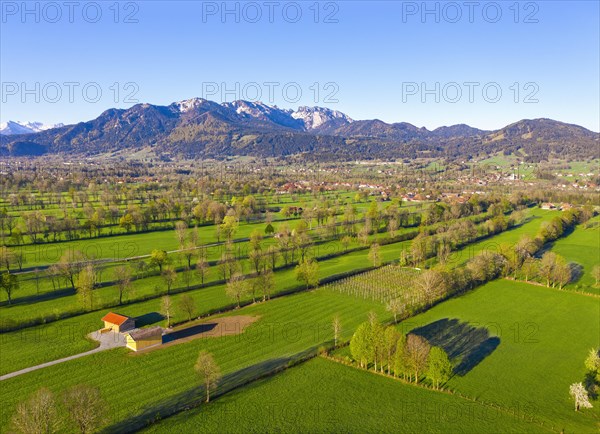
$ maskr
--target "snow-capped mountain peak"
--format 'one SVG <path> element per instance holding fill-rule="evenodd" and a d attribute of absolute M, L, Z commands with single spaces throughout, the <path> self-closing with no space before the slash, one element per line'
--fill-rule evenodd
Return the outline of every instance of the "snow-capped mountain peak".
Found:
<path fill-rule="evenodd" d="M 302 120 L 307 130 L 315 129 L 328 122 L 336 119 L 341 120 L 347 123 L 351 123 L 354 121 L 350 117 L 339 111 L 321 107 L 312 107 L 302 106 L 296 111 L 291 114 L 293 118 Z"/>
<path fill-rule="evenodd" d="M 44 124 L 40 122 L 33 122 L 11 121 L 0 123 L 0 135 L 5 135 L 28 134 L 35 133 L 46 130 L 61 127 L 65 125 L 61 123 L 57 124 Z"/>
<path fill-rule="evenodd" d="M 239 114 L 245 114 L 254 117 L 259 117 L 263 115 L 271 114 L 275 109 L 259 101 L 255 102 L 246 101 L 242 100 L 237 100 L 232 102 L 221 104 L 225 107 L 230 108 L 234 110 Z"/>
<path fill-rule="evenodd" d="M 195 98 L 188 99 L 173 103 L 173 104 L 180 112 L 184 113 L 191 110 L 195 109 L 199 107 L 203 104 L 208 101 L 202 98 L 195 97 Z"/>
<path fill-rule="evenodd" d="M 343 123 L 350 123 L 354 121 L 342 112 L 321 107 L 311 107 L 301 106 L 296 111 L 289 109 L 281 109 L 276 106 L 271 106 L 258 101 L 252 101 L 236 100 L 236 101 L 220 104 L 224 107 L 235 111 L 238 115 L 261 119 L 267 119 L 283 125 L 306 130 L 313 130 L 333 120 Z"/>
<path fill-rule="evenodd" d="M 271 122 L 281 126 L 297 129 L 302 129 L 304 126 L 302 122 L 291 117 L 291 111 L 282 110 L 275 106 L 271 106 L 258 101 L 253 101 L 237 100 L 232 102 L 222 103 L 221 105 L 227 109 L 233 111 L 243 119 L 253 118 L 265 122 Z"/>

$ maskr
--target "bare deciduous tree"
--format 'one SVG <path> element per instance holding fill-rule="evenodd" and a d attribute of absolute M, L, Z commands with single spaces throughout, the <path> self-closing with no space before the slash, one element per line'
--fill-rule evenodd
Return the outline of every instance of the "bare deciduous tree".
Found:
<path fill-rule="evenodd" d="M 26 434 L 51 433 L 57 432 L 60 426 L 57 408 L 54 396 L 52 392 L 46 388 L 42 388 L 33 394 L 27 401 L 19 403 L 16 408 L 16 412 L 13 416 L 12 421 L 14 428 L 19 432 Z"/>
<path fill-rule="evenodd" d="M 190 242 L 183 247 L 184 250 L 181 252 L 181 256 L 185 259 L 187 266 L 187 267 L 191 268 L 192 264 L 192 262 L 197 252 L 197 249 L 196 249 L 194 244 Z M 191 232 L 194 233 L 196 232 Z"/>
<path fill-rule="evenodd" d="M 426 270 L 415 281 L 415 286 L 421 291 L 428 303 L 431 303 L 446 293 L 446 285 L 442 274 L 435 270 Z"/>
<path fill-rule="evenodd" d="M 398 323 L 398 315 L 400 315 L 404 312 L 404 308 L 405 308 L 404 304 L 400 298 L 393 298 L 388 301 L 388 302 L 386 306 L 386 310 L 390 312 L 394 315 L 394 323 Z"/>
<path fill-rule="evenodd" d="M 50 267 L 52 274 L 61 276 L 69 282 L 73 290 L 75 290 L 75 276 L 84 268 L 86 257 L 79 251 L 67 250 L 61 257 L 58 262 Z"/>
<path fill-rule="evenodd" d="M 198 276 L 201 280 L 201 284 L 204 284 L 204 282 L 209 266 L 209 265 L 205 258 L 201 256 L 197 261 L 195 271 Z"/>
<path fill-rule="evenodd" d="M 106 405 L 101 396 L 99 389 L 85 385 L 78 385 L 72 387 L 65 392 L 64 397 L 64 404 L 70 418 L 75 424 L 82 434 L 93 432 L 103 424 L 105 415 L 104 410 Z"/>
<path fill-rule="evenodd" d="M 4 246 L 0 246 L 0 266 L 4 266 L 8 272 L 9 270 L 10 272 L 10 267 L 14 260 L 14 255 L 13 253 L 8 247 Z"/>
<path fill-rule="evenodd" d="M 161 304 L 161 313 L 163 314 L 167 321 L 167 327 L 168 329 L 171 325 L 172 307 L 171 297 L 167 295 L 167 296 L 162 297 Z"/>
<path fill-rule="evenodd" d="M 339 315 L 335 315 L 333 318 L 332 323 L 332 327 L 334 339 L 334 346 L 337 347 L 339 336 L 341 332 L 342 327 L 341 326 L 341 321 Z"/>
<path fill-rule="evenodd" d="M 538 262 L 533 258 L 529 258 L 525 259 L 521 267 L 521 271 L 524 276 L 526 282 L 529 282 L 530 279 L 536 277 L 538 270 Z"/>
<path fill-rule="evenodd" d="M 592 277 L 594 278 L 595 282 L 595 286 L 599 286 L 600 280 L 600 265 L 595 265 L 592 270 Z"/>
<path fill-rule="evenodd" d="M 188 318 L 189 322 L 195 314 L 196 310 L 196 304 L 194 299 L 188 294 L 184 294 L 181 298 L 179 302 L 179 307 L 182 312 L 185 313 Z"/>
<path fill-rule="evenodd" d="M 345 251 L 347 252 L 350 244 L 352 243 L 352 237 L 347 235 L 343 237 L 342 237 L 341 241 L 340 241 Z"/>
<path fill-rule="evenodd" d="M 175 230 L 176 236 L 180 249 L 183 249 L 184 247 L 188 226 L 185 222 L 181 221 L 179 221 L 175 223 Z"/>
<path fill-rule="evenodd" d="M 415 383 L 418 383 L 420 375 L 427 367 L 428 357 L 430 349 L 430 346 L 426 339 L 420 336 L 413 334 L 409 334 L 407 338 L 406 348 L 407 366 L 414 374 L 415 378 Z"/>
<path fill-rule="evenodd" d="M 132 272 L 130 267 L 126 265 L 122 265 L 115 269 L 115 278 L 117 282 L 117 287 L 119 291 L 119 305 L 121 305 L 123 300 L 123 296 L 129 292 L 132 286 L 131 282 L 132 276 Z"/>
<path fill-rule="evenodd" d="M 263 295 L 263 301 L 270 299 L 271 293 L 275 286 L 274 277 L 274 272 L 270 269 L 263 269 L 259 275 L 259 280 Z"/>
<path fill-rule="evenodd" d="M 96 272 L 92 264 L 88 264 L 81 270 L 78 276 L 77 281 L 77 294 L 83 307 L 90 310 L 93 308 L 93 303 L 94 289 L 97 282 L 97 277 Z"/>
<path fill-rule="evenodd" d="M 373 267 L 377 267 L 381 266 L 382 261 L 380 252 L 380 248 L 379 244 L 375 243 L 373 243 L 370 248 L 369 252 L 368 257 L 373 266 Z"/>
<path fill-rule="evenodd" d="M 546 286 L 550 287 L 551 283 L 553 283 L 553 276 L 555 272 L 555 268 L 556 264 L 557 256 L 554 252 L 546 252 L 542 257 L 539 268 L 539 273 L 542 278 L 546 280 Z"/>
<path fill-rule="evenodd" d="M 210 391 L 215 389 L 222 376 L 221 375 L 221 371 L 212 354 L 202 350 L 199 354 L 197 361 L 194 368 L 205 387 L 206 393 L 206 402 L 210 402 Z"/>
<path fill-rule="evenodd" d="M 243 276 L 239 273 L 234 273 L 229 280 L 226 287 L 226 292 L 227 296 L 236 300 L 237 308 L 241 307 L 240 306 L 242 296 L 247 292 L 247 286 Z"/>
<path fill-rule="evenodd" d="M 167 267 L 161 273 L 166 285 L 167 285 L 167 295 L 168 293 L 169 295 L 173 285 L 176 281 L 178 276 L 177 275 L 176 271 L 172 268 L 171 267 Z"/>

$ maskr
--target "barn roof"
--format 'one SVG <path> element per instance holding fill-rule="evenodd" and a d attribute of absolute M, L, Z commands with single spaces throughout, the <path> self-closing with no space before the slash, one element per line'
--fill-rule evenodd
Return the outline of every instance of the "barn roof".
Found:
<path fill-rule="evenodd" d="M 104 321 L 117 325 L 121 325 L 125 322 L 130 319 L 129 317 L 118 314 L 116 313 L 110 312 L 100 320 Z"/>
<path fill-rule="evenodd" d="M 128 335 L 135 341 L 162 336 L 163 331 L 162 327 L 158 326 L 154 326 L 148 328 L 138 329 L 128 332 Z"/>

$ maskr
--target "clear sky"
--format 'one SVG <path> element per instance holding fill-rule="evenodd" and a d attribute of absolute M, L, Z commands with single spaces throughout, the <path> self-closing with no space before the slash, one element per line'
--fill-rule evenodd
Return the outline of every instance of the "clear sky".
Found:
<path fill-rule="evenodd" d="M 73 123 L 94 118 L 109 107 L 131 107 L 136 101 L 162 105 L 198 96 L 217 101 L 240 99 L 258 100 L 287 108 L 318 105 L 340 110 L 357 119 L 379 119 L 389 122 L 407 122 L 429 128 L 459 123 L 492 130 L 524 118 L 546 117 L 577 124 L 599 132 L 600 106 L 600 13 L 598 1 L 476 2 L 423 2 L 301 1 L 227 2 L 225 12 L 222 2 L 173 2 L 148 1 L 116 2 L 57 1 L 47 2 L 2 1 L 0 40 L 2 96 L 0 121 L 12 120 Z"/>

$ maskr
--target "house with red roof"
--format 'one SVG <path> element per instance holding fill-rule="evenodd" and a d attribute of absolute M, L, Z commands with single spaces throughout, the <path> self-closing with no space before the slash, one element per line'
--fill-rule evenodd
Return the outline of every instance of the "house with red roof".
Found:
<path fill-rule="evenodd" d="M 132 318 L 126 316 L 111 312 L 110 312 L 101 319 L 104 323 L 104 330 L 109 331 L 122 332 L 134 329 L 135 327 L 135 320 Z"/>

